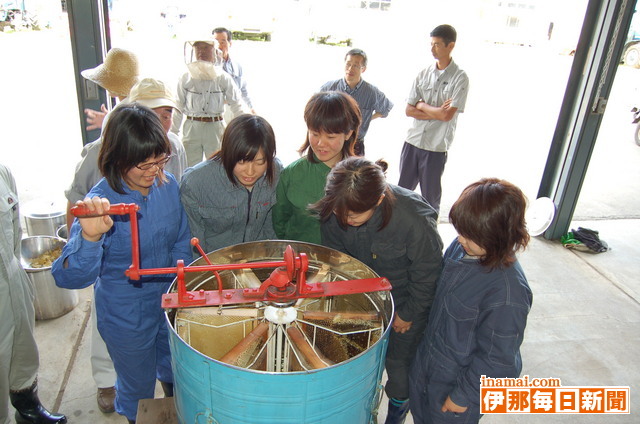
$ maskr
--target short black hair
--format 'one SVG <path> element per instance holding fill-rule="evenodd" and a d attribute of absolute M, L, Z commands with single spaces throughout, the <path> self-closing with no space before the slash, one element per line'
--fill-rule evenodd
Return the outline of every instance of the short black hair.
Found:
<path fill-rule="evenodd" d="M 232 41 L 232 32 L 227 29 L 223 27 L 217 27 L 212 31 L 212 35 L 214 35 L 218 33 L 226 33 L 228 42 L 229 41 Z"/>
<path fill-rule="evenodd" d="M 221 149 L 212 156 L 211 160 L 219 160 L 222 164 L 231 183 L 237 186 L 237 181 L 233 173 L 236 164 L 241 161 L 253 161 L 261 148 L 267 165 L 266 178 L 269 184 L 273 185 L 275 181 L 275 169 L 274 164 L 276 153 L 276 141 L 273 129 L 266 119 L 257 115 L 247 114 L 243 114 L 233 119 L 226 128 L 223 135 L 221 145 Z"/>
<path fill-rule="evenodd" d="M 354 49 L 349 50 L 346 54 L 344 59 L 347 60 L 347 57 L 352 56 L 361 56 L 363 59 L 363 66 L 367 66 L 368 59 L 367 55 L 363 50 L 358 48 L 354 48 Z"/>
<path fill-rule="evenodd" d="M 445 45 L 449 45 L 452 42 L 456 42 L 457 38 L 457 32 L 453 26 L 447 24 L 443 24 L 436 27 L 431 31 L 430 36 L 433 37 L 438 37 L 443 39 Z"/>
<path fill-rule="evenodd" d="M 102 138 L 102 144 L 98 159 L 98 167 L 112 189 L 121 194 L 125 194 L 122 179 L 130 169 L 150 158 L 171 155 L 171 146 L 166 133 L 157 114 L 152 110 L 135 102 L 128 105 L 118 106 L 110 114 Z M 159 172 L 159 185 L 167 181 L 163 173 Z"/>

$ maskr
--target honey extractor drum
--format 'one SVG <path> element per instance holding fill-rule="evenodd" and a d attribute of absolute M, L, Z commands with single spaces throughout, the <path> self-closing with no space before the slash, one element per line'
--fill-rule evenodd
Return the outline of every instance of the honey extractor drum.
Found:
<path fill-rule="evenodd" d="M 215 306 L 180 308 L 168 311 L 175 389 L 176 409 L 181 423 L 257 424 L 262 423 L 328 423 L 363 424 L 376 422 L 376 413 L 382 391 L 381 380 L 393 306 L 391 295 L 387 290 L 364 293 L 294 299 L 278 298 L 273 300 Z M 230 246 L 210 253 L 206 256 L 215 265 L 281 260 L 288 245 L 296 252 L 306 254 L 309 262 L 306 281 L 338 284 L 343 281 L 378 277 L 371 269 L 356 259 L 335 250 L 313 244 L 285 241 L 261 241 Z M 268 277 L 274 268 L 225 270 L 217 272 L 187 273 L 185 279 L 187 290 L 219 290 L 219 280 L 223 289 L 258 288 Z M 190 265 L 206 265 L 205 259 L 201 258 Z M 177 290 L 174 283 L 169 292 Z"/>

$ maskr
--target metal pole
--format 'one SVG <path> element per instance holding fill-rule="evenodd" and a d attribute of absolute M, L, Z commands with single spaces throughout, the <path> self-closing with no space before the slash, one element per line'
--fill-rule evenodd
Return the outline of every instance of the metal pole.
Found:
<path fill-rule="evenodd" d="M 577 48 L 563 103 L 541 183 L 539 188 L 538 197 L 545 196 L 553 199 L 557 209 L 554 219 L 549 228 L 543 236 L 548 239 L 558 239 L 568 231 L 593 150 L 621 55 L 635 6 L 635 0 L 590 0 L 587 7 L 583 28 Z"/>
<path fill-rule="evenodd" d="M 108 22 L 108 9 L 107 0 L 67 0 L 67 7 L 70 31 L 78 105 L 78 111 L 80 118 L 83 144 L 86 144 L 100 137 L 100 129 L 87 131 L 84 112 L 85 108 L 99 110 L 102 104 L 109 106 L 109 99 L 105 90 L 94 83 L 83 78 L 80 73 L 82 70 L 92 68 L 102 63 L 107 52 L 110 48 L 110 36 Z"/>

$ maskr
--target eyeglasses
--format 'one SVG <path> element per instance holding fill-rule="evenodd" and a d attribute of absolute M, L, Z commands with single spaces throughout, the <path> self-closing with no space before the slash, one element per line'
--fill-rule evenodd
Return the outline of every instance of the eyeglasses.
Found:
<path fill-rule="evenodd" d="M 364 66 L 357 64 L 346 63 L 345 65 L 345 69 L 349 69 L 353 68 L 356 69 L 360 69 L 364 68 Z"/>
<path fill-rule="evenodd" d="M 144 171 L 151 169 L 154 165 L 155 166 L 159 168 L 163 168 L 165 164 L 166 165 L 173 155 L 170 155 L 159 161 L 153 162 L 145 163 L 141 165 L 136 165 L 136 169 L 137 168 Z"/>

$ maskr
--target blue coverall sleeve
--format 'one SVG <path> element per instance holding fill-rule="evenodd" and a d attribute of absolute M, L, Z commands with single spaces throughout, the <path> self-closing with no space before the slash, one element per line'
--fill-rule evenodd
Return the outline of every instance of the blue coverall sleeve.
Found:
<path fill-rule="evenodd" d="M 67 243 L 64 247 L 61 256 L 52 264 L 52 274 L 57 286 L 69 289 L 81 289 L 89 286 L 95 282 L 100 272 L 103 254 L 104 234 L 98 242 L 91 242 L 84 239 L 81 233 L 81 227 L 77 219 L 75 220 L 71 228 L 69 239 Z"/>
<path fill-rule="evenodd" d="M 496 378 L 515 378 L 519 376 L 521 369 L 521 361 L 519 350 L 522 343 L 529 307 L 515 303 L 507 304 L 481 312 L 479 317 L 476 344 L 471 363 L 459 373 L 455 387 L 449 395 L 453 402 L 461 406 L 467 406 L 472 403 L 477 404 L 480 399 L 480 377 L 484 375 Z"/>
<path fill-rule="evenodd" d="M 180 226 L 177 239 L 172 251 L 172 256 L 174 264 L 181 259 L 183 260 L 185 264 L 189 264 L 192 260 L 192 251 L 190 242 L 191 238 L 191 233 L 185 209 L 181 205 L 180 210 L 181 217 L 180 220 Z"/>

